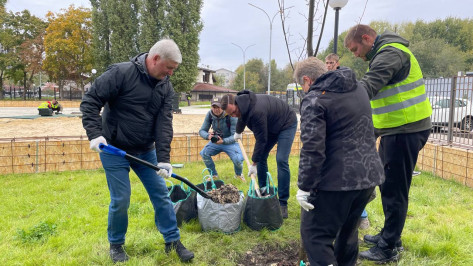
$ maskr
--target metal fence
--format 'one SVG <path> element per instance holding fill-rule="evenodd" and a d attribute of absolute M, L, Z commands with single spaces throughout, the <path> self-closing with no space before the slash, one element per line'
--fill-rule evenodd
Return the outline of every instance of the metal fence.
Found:
<path fill-rule="evenodd" d="M 426 91 L 432 106 L 433 112 L 431 117 L 433 126 L 431 137 L 429 138 L 443 145 L 453 145 L 473 147 L 473 76 L 458 76 L 454 77 L 448 78 L 425 79 Z M 289 90 L 286 92 L 274 91 L 269 94 L 283 100 L 296 110 L 299 113 L 301 99 L 303 96 L 302 90 L 297 91 Z"/>
<path fill-rule="evenodd" d="M 472 99 L 473 95 L 473 76 L 456 76 L 458 77 L 429 79 L 425 80 L 426 91 L 432 106 L 433 111 L 431 116 L 433 127 L 430 138 L 438 141 L 444 144 L 450 144 L 470 147 L 473 146 L 473 103 Z"/>

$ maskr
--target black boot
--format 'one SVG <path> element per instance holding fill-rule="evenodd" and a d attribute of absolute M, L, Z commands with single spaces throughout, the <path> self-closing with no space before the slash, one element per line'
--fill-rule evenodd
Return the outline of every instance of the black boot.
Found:
<path fill-rule="evenodd" d="M 381 231 L 381 232 L 375 235 L 365 235 L 363 239 L 365 243 L 373 245 L 377 245 L 381 238 L 381 235 L 383 231 Z M 400 238 L 397 242 L 396 240 L 395 248 L 396 248 L 398 252 L 400 252 L 404 251 L 404 248 L 403 248 L 401 239 Z"/>
<path fill-rule="evenodd" d="M 282 206 L 282 205 L 280 206 L 281 210 L 283 219 L 287 219 L 288 217 L 288 207 L 286 206 Z"/>
<path fill-rule="evenodd" d="M 165 252 L 168 253 L 172 250 L 176 250 L 176 252 L 178 256 L 182 262 L 187 262 L 193 259 L 194 257 L 194 253 L 185 248 L 183 244 L 179 240 L 176 241 L 168 243 L 165 244 Z"/>
<path fill-rule="evenodd" d="M 372 261 L 379 263 L 385 263 L 399 260 L 400 256 L 396 248 L 389 248 L 386 242 L 381 238 L 378 242 L 379 243 L 375 246 L 366 251 L 360 252 L 359 255 L 360 258 Z"/>
<path fill-rule="evenodd" d="M 115 263 L 120 262 L 124 262 L 128 260 L 129 258 L 124 249 L 123 248 L 123 244 L 110 244 L 110 256 L 113 262 Z"/>

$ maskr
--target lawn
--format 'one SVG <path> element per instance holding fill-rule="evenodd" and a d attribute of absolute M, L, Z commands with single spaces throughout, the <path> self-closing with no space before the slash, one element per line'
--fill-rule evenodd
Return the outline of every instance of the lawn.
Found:
<path fill-rule="evenodd" d="M 112 265 L 108 252 L 109 246 L 106 233 L 109 196 L 103 170 L 53 173 L 6 175 L 0 176 L 0 193 L 2 201 L 0 208 L 0 265 Z M 402 238 L 405 249 L 398 265 L 473 265 L 473 192 L 470 188 L 423 173 L 413 179 L 408 217 Z M 299 240 L 299 229 L 300 209 L 295 199 L 298 157 L 291 157 L 292 180 L 289 207 L 289 217 L 278 231 L 252 231 L 242 223 L 241 230 L 231 235 L 215 232 L 202 232 L 197 220 L 181 226 L 182 242 L 196 254 L 193 265 L 236 265 L 251 250 L 258 246 L 260 250 L 285 249 Z M 135 175 L 131 173 L 132 195 L 129 211 L 129 225 L 125 249 L 131 258 L 126 265 L 180 265 L 176 254 L 167 256 L 164 251 L 164 242 L 153 222 L 153 208 L 143 187 Z M 374 201 L 367 206 L 372 227 L 359 234 L 376 233 L 384 219 L 379 195 Z M 230 160 L 216 162 L 221 178 L 227 183 L 232 183 L 247 194 L 248 184 L 233 178 L 233 167 Z M 185 164 L 184 168 L 174 169 L 177 174 L 187 177 L 194 183 L 201 183 L 203 166 L 201 162 Z M 269 157 L 270 172 L 275 175 L 275 157 Z M 361 265 L 375 265 L 363 261 Z M 362 244 L 361 250 L 368 249 Z"/>

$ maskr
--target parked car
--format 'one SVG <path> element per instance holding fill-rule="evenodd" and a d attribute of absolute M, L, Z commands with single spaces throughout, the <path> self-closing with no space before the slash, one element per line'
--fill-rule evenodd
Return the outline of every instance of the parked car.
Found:
<path fill-rule="evenodd" d="M 453 108 L 451 108 L 452 99 L 448 97 L 437 97 L 430 99 L 432 106 L 433 111 L 431 118 L 433 126 L 434 131 L 438 131 L 441 127 L 449 125 L 450 115 L 453 111 L 453 126 L 458 128 L 463 131 L 469 132 L 473 130 L 473 106 L 471 101 L 467 99 L 453 99 Z"/>

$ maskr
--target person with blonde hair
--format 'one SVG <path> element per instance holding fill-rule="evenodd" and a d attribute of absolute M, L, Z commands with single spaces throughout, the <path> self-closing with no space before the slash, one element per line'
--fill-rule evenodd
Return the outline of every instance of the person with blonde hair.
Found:
<path fill-rule="evenodd" d="M 339 60 L 339 56 L 338 55 L 334 53 L 329 53 L 325 58 L 325 63 L 328 70 L 328 71 L 332 71 L 339 68 L 340 66 Z"/>
<path fill-rule="evenodd" d="M 355 265 L 358 257 L 358 227 L 361 215 L 375 187 L 384 181 L 383 169 L 376 148 L 376 143 L 368 95 L 356 78 L 355 73 L 345 66 L 329 72 L 323 62 L 313 56 L 295 65 L 294 78 L 302 87 L 306 94 L 301 103 L 301 135 L 302 147 L 300 153 L 297 199 L 301 207 L 301 237 L 311 265 Z"/>

